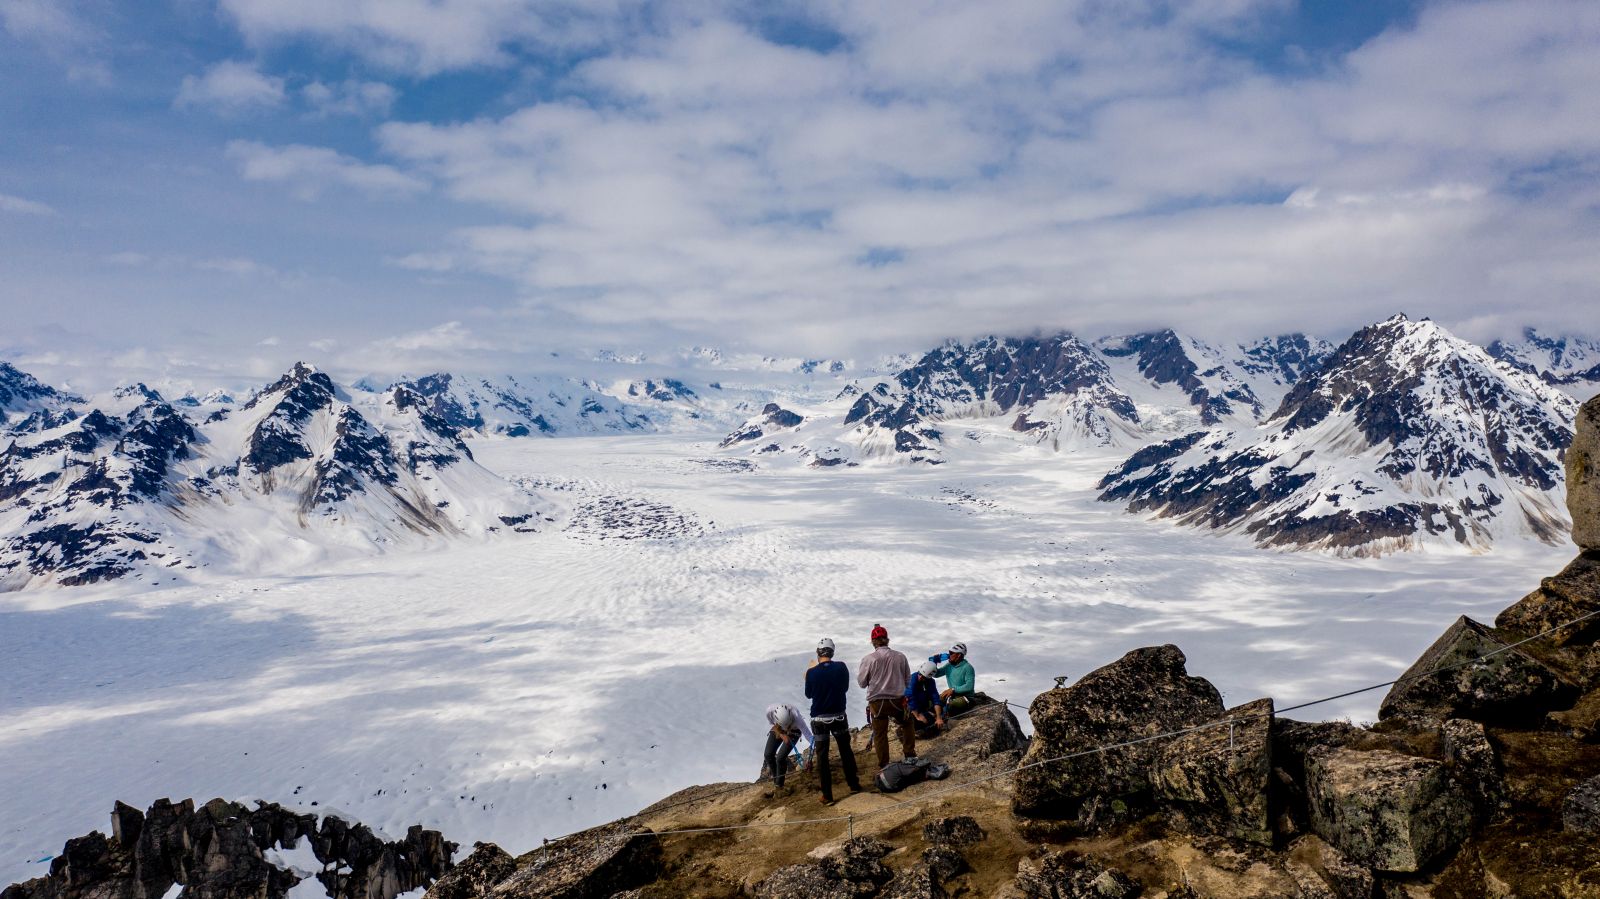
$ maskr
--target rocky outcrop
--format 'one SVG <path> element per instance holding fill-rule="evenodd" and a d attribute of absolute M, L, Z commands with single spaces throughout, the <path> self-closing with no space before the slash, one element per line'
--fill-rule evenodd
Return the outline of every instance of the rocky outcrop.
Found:
<path fill-rule="evenodd" d="M 1439 762 L 1385 750 L 1317 749 L 1309 755 L 1307 773 L 1312 825 L 1318 835 L 1359 864 L 1384 872 L 1415 872 L 1458 846 L 1471 830 L 1472 803 Z"/>
<path fill-rule="evenodd" d="M 1272 774 L 1271 741 L 1273 702 L 1267 697 L 1229 710 L 1218 722 L 1219 726 L 1200 730 L 1165 743 L 1155 764 L 1153 776 L 1156 796 L 1163 804 L 1180 808 L 1201 825 L 1234 838 L 1268 846 L 1274 841 L 1269 811 L 1269 788 Z"/>
<path fill-rule="evenodd" d="M 1572 518 L 1572 539 L 1583 550 L 1600 550 L 1600 395 L 1590 399 L 1581 406 L 1576 418 L 1574 438 L 1565 458 L 1568 508 Z"/>
<path fill-rule="evenodd" d="M 1482 724 L 1464 719 L 1452 719 L 1442 724 L 1440 738 L 1442 758 L 1448 772 L 1465 789 L 1481 819 L 1492 818 L 1498 813 L 1505 796 L 1505 786 L 1502 766 Z"/>
<path fill-rule="evenodd" d="M 111 838 L 97 832 L 71 840 L 51 865 L 50 875 L 8 887 L 4 899 L 162 899 L 174 884 L 182 885 L 181 899 L 281 899 L 303 879 L 303 874 L 277 866 L 266 854 L 275 848 L 291 849 L 307 838 L 325 870 L 317 875 L 333 899 L 388 899 L 433 882 L 448 870 L 455 847 L 436 832 L 413 826 L 404 841 L 385 843 L 363 825 L 350 825 L 336 818 L 325 818 L 319 832 L 315 816 L 298 814 L 271 803 L 258 802 L 254 808 L 216 798 L 197 809 L 191 799 L 176 804 L 162 798 L 144 813 L 119 802 L 112 813 Z"/>
<path fill-rule="evenodd" d="M 1546 633 L 1525 650 L 1560 670 L 1571 680 L 1587 690 L 1600 689 L 1600 650 L 1595 646 L 1600 639 L 1600 600 L 1600 552 L 1585 551 L 1555 575 L 1542 580 L 1539 587 L 1497 616 L 1496 627 L 1524 639 Z M 1584 618 L 1573 626 L 1567 623 Z"/>
<path fill-rule="evenodd" d="M 1218 718 L 1224 712 L 1218 691 L 1207 680 L 1188 676 L 1183 653 L 1174 645 L 1135 649 L 1114 663 L 1091 672 L 1073 686 L 1046 692 L 1035 699 L 1030 714 L 1036 731 L 1014 784 L 1013 808 L 1019 815 L 1076 820 L 1091 827 L 1140 813 L 1151 805 L 1151 769 L 1162 747 L 1153 741 L 1097 752 L 1091 750 L 1196 725 Z"/>
<path fill-rule="evenodd" d="M 874 838 L 855 838 L 846 841 L 840 849 L 815 862 L 807 862 L 779 869 L 757 886 L 754 892 L 757 899 L 808 899 L 815 896 L 840 897 L 872 896 L 895 876 L 880 860 L 891 852 L 892 847 Z"/>
<path fill-rule="evenodd" d="M 1380 706 L 1379 719 L 1400 717 L 1437 722 L 1459 717 L 1491 723 L 1527 723 L 1540 720 L 1548 711 L 1570 705 L 1577 690 L 1546 665 L 1521 650 L 1510 648 L 1489 628 L 1463 615 L 1424 653 L 1391 689 Z"/>
<path fill-rule="evenodd" d="M 488 893 L 494 886 L 507 879 L 516 872 L 516 861 L 495 843 L 480 842 L 475 844 L 473 852 L 436 881 L 425 895 L 424 899 L 475 899 Z"/>
<path fill-rule="evenodd" d="M 1142 894 L 1143 890 L 1140 884 L 1121 871 L 1105 867 L 1089 858 L 1074 852 L 1056 852 L 1036 862 L 1026 858 L 1020 863 L 1015 881 L 1002 895 L 1008 899 L 1134 899 Z"/>
<path fill-rule="evenodd" d="M 661 873 L 661 846 L 654 833 L 647 828 L 628 822 L 613 822 L 551 842 L 518 858 L 516 872 L 493 888 L 487 895 L 499 899 L 605 899 L 615 893 L 653 882 Z"/>

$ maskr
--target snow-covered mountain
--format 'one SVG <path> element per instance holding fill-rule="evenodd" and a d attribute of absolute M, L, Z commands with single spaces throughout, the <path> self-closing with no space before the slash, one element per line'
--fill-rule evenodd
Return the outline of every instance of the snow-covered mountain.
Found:
<path fill-rule="evenodd" d="M 0 362 L 0 434 L 33 432 L 61 425 L 78 415 L 73 407 L 83 402 L 81 397 L 51 387 L 8 363 Z"/>
<path fill-rule="evenodd" d="M 1069 333 L 1023 338 L 988 337 L 969 343 L 951 342 L 930 351 L 890 379 L 866 387 L 858 382 L 845 388 L 832 403 L 804 410 L 805 425 L 788 426 L 784 441 L 751 447 L 750 433 L 775 431 L 760 414 L 740 425 L 722 444 L 767 453 L 792 450 L 815 458 L 887 458 L 938 463 L 946 457 L 954 434 L 958 444 L 1004 440 L 1067 450 L 1089 447 L 1136 447 L 1160 437 L 1219 423 L 1253 424 L 1328 353 L 1329 344 L 1301 335 L 1288 335 L 1223 349 L 1168 330 L 1099 340 L 1091 346 Z"/>
<path fill-rule="evenodd" d="M 1547 383 L 1559 387 L 1582 401 L 1600 392 L 1600 341 L 1576 336 L 1548 337 L 1531 328 L 1525 328 L 1521 340 L 1512 342 L 1496 340 L 1486 348 L 1491 355 L 1520 369 L 1537 375 Z"/>
<path fill-rule="evenodd" d="M 15 437 L 0 456 L 0 590 L 40 583 L 79 584 L 136 574 L 159 577 L 158 569 L 183 570 L 216 562 L 248 567 L 264 559 L 279 567 L 298 558 L 343 551 L 367 551 L 448 534 L 480 535 L 532 527 L 542 512 L 540 501 L 476 464 L 458 429 L 430 410 L 428 398 L 401 384 L 381 395 L 351 395 L 311 365 L 298 364 L 242 406 L 219 408 L 197 421 L 142 384 L 83 402 L 83 413 L 67 423 Z"/>
<path fill-rule="evenodd" d="M 399 383 L 423 398 L 430 412 L 452 426 L 480 433 L 510 436 L 564 436 L 638 432 L 655 430 L 648 415 L 575 379 L 543 376 L 462 377 L 443 371 Z"/>
<path fill-rule="evenodd" d="M 1102 500 L 1126 503 L 1131 512 L 1152 512 L 1187 524 L 1247 532 L 1263 545 L 1330 548 L 1362 554 L 1408 548 L 1432 537 L 1479 549 L 1506 534 L 1530 534 L 1546 540 L 1559 539 L 1566 531 L 1562 485 L 1562 457 L 1571 437 L 1577 402 L 1539 379 L 1452 335 L 1434 323 L 1397 316 L 1357 332 L 1290 391 L 1271 418 L 1261 426 L 1199 431 L 1141 449 L 1101 481 Z"/>

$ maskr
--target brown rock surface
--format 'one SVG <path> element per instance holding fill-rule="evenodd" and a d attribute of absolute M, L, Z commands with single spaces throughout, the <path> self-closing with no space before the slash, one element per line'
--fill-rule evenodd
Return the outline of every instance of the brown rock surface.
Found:
<path fill-rule="evenodd" d="M 1380 707 L 1379 719 L 1400 717 L 1440 723 L 1451 718 L 1467 718 L 1488 723 L 1525 723 L 1538 721 L 1548 711 L 1569 706 L 1577 690 L 1550 667 L 1519 649 L 1510 649 L 1493 630 L 1463 615 L 1413 664 L 1387 694 Z"/>
<path fill-rule="evenodd" d="M 517 872 L 498 884 L 489 895 L 495 899 L 606 899 L 613 894 L 654 881 L 660 874 L 661 846 L 654 833 L 648 828 L 629 822 L 614 822 L 553 841 L 516 859 Z"/>
<path fill-rule="evenodd" d="M 1439 762 L 1384 750 L 1324 749 L 1310 753 L 1307 772 L 1312 822 L 1317 834 L 1355 862 L 1383 872 L 1415 872 L 1454 849 L 1471 831 L 1472 803 Z"/>
<path fill-rule="evenodd" d="M 1573 541 L 1584 549 L 1600 549 L 1600 395 L 1584 403 L 1576 416 L 1574 438 L 1567 451 L 1566 462 L 1567 502 L 1573 521 Z"/>

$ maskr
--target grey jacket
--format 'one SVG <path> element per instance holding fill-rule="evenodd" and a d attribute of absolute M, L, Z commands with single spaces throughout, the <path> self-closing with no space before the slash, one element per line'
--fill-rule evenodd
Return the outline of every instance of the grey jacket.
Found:
<path fill-rule="evenodd" d="M 905 655 L 888 647 L 879 647 L 863 658 L 857 669 L 857 682 L 867 693 L 868 702 L 883 699 L 898 699 L 904 697 L 910 674 L 909 664 Z"/>

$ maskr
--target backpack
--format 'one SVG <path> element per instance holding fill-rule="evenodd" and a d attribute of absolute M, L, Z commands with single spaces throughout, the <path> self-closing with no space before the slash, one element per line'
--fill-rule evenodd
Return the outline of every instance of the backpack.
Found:
<path fill-rule="evenodd" d="M 930 763 L 922 759 L 912 758 L 893 762 L 881 769 L 876 778 L 876 786 L 880 792 L 889 793 L 899 792 L 906 787 L 925 780 Z"/>

